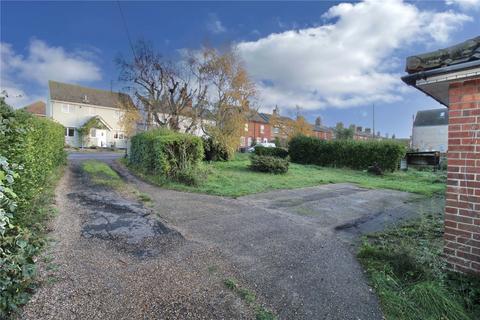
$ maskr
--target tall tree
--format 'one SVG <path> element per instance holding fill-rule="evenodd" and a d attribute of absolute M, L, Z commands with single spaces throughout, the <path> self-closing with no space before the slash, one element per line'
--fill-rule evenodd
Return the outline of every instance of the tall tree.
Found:
<path fill-rule="evenodd" d="M 197 81 L 207 83 L 204 87 L 208 87 L 208 108 L 211 122 L 204 122 L 204 131 L 213 139 L 215 143 L 223 146 L 231 157 L 239 145 L 243 128 L 252 104 L 256 96 L 256 92 L 254 84 L 250 79 L 241 61 L 232 47 L 222 52 L 211 48 L 204 48 L 201 53 L 191 57 L 192 65 L 196 66 L 196 75 Z"/>
<path fill-rule="evenodd" d="M 129 61 L 121 57 L 117 58 L 117 64 L 120 70 L 120 80 L 128 83 L 127 89 L 136 99 L 136 108 L 144 115 L 146 129 L 158 126 L 167 127 L 175 131 L 182 130 L 188 132 L 194 130 L 197 126 L 198 115 L 202 113 L 199 109 L 204 108 L 207 89 L 201 82 L 192 82 L 189 70 L 185 64 L 167 62 L 163 60 L 160 54 L 155 51 L 150 43 L 142 40 L 135 45 L 133 59 Z"/>

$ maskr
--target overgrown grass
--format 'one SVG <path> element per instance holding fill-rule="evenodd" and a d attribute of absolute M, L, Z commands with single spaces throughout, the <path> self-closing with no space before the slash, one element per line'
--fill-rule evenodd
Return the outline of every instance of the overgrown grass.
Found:
<path fill-rule="evenodd" d="M 82 170 L 87 173 L 94 184 L 100 185 L 115 189 L 124 192 L 132 194 L 140 201 L 144 203 L 150 202 L 152 198 L 148 194 L 141 192 L 132 185 L 127 183 L 119 176 L 117 172 L 112 169 L 107 163 L 97 160 L 87 160 L 82 163 Z"/>
<path fill-rule="evenodd" d="M 367 271 L 372 285 L 379 296 L 386 319 L 403 319 L 407 320 L 442 319 L 456 320 L 471 319 L 480 319 L 480 279 L 469 276 L 451 273 L 445 270 L 445 266 L 441 256 L 443 243 L 443 218 L 441 214 L 430 215 L 384 232 L 367 236 L 358 253 L 358 257 L 364 267 Z"/>
<path fill-rule="evenodd" d="M 277 319 L 273 312 L 267 309 L 263 306 L 261 304 L 257 303 L 257 299 L 255 293 L 250 290 L 239 285 L 237 280 L 233 278 L 228 278 L 224 280 L 225 286 L 229 289 L 236 294 L 250 306 L 254 307 L 255 311 L 256 320 L 273 320 Z"/>
<path fill-rule="evenodd" d="M 88 173 L 93 183 L 114 188 L 118 188 L 124 185 L 123 181 L 117 173 L 107 164 L 101 161 L 95 160 L 87 160 L 82 163 L 82 170 Z"/>
<path fill-rule="evenodd" d="M 374 176 L 362 171 L 323 167 L 312 165 L 303 165 L 291 163 L 288 172 L 282 175 L 277 175 L 251 171 L 249 167 L 250 162 L 247 154 L 237 154 L 234 160 L 223 162 L 204 163 L 205 169 L 208 173 L 207 179 L 197 186 L 190 186 L 165 180 L 159 177 L 145 175 L 131 167 L 138 174 L 148 181 L 165 187 L 184 191 L 204 193 L 225 196 L 235 197 L 278 189 L 289 189 L 313 186 L 329 183 L 340 183 L 344 182 L 355 183 L 367 188 L 383 188 L 411 192 L 429 196 L 438 193 L 442 193 L 445 189 L 445 174 L 436 172 L 411 170 L 404 172 L 387 173 L 383 176 Z"/>

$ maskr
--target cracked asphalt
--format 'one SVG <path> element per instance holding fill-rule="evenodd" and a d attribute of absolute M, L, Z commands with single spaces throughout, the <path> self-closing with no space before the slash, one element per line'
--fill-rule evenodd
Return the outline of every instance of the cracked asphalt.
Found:
<path fill-rule="evenodd" d="M 380 230 L 387 226 L 438 206 L 439 202 L 396 191 L 363 189 L 351 184 L 334 184 L 302 189 L 275 191 L 247 196 L 236 199 L 166 190 L 141 181 L 112 159 L 104 158 L 129 184 L 152 197 L 148 209 L 125 196 L 102 190 L 89 188 L 71 165 L 57 192 L 60 214 L 54 223 L 52 254 L 59 268 L 52 276 L 57 281 L 43 285 L 25 309 L 24 319 L 255 319 L 253 309 L 226 289 L 222 282 L 225 277 L 235 277 L 246 287 L 255 292 L 259 302 L 273 311 L 281 319 L 383 319 L 378 300 L 368 285 L 363 271 L 355 257 L 355 242 L 362 233 Z"/>

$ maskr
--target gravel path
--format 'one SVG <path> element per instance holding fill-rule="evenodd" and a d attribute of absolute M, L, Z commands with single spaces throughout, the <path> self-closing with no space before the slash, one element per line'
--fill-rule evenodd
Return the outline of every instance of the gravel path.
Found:
<path fill-rule="evenodd" d="M 173 230 L 166 233 L 166 226 L 154 235 L 147 233 L 142 236 L 124 237 L 119 233 L 106 236 L 102 233 L 85 235 L 88 230 L 92 231 L 92 225 L 102 226 L 102 222 L 95 223 L 101 213 L 109 212 L 112 216 L 116 212 L 107 208 L 97 198 L 98 205 L 79 200 L 80 195 L 93 194 L 101 195 L 115 205 L 130 205 L 139 207 L 137 203 L 128 200 L 122 195 L 89 186 L 76 169 L 76 164 L 71 164 L 57 189 L 56 202 L 60 213 L 53 223 L 51 238 L 55 240 L 46 256 L 53 261 L 41 264 L 41 275 L 42 285 L 25 308 L 22 318 L 27 319 L 238 319 L 253 318 L 252 310 L 224 286 L 223 279 L 233 273 L 217 248 L 186 240 Z M 130 226 L 147 229 L 152 217 L 146 216 L 148 222 L 135 220 Z M 144 249 L 155 245 L 162 248 L 143 255 Z M 125 225 L 107 230 L 121 232 Z M 153 229 L 160 227 L 154 224 Z"/>

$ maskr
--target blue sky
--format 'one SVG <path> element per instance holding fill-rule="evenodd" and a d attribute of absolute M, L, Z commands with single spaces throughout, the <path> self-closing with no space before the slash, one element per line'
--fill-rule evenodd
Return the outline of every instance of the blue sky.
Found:
<path fill-rule="evenodd" d="M 403 75 L 405 56 L 446 47 L 479 35 L 480 0 L 413 1 L 413 2 L 392 1 L 336 2 L 134 2 L 121 1 L 121 5 L 133 41 L 141 38 L 151 41 L 164 56 L 173 59 L 177 58 L 181 49 L 198 49 L 204 44 L 215 46 L 235 45 L 259 91 L 259 107 L 269 113 L 276 103 L 284 115 L 292 115 L 296 105 L 300 106 L 302 111 L 311 122 L 320 115 L 326 125 L 334 126 L 337 121 L 367 127 L 372 127 L 372 103 L 376 110 L 376 130 L 402 137 L 409 137 L 411 130 L 412 115 L 418 110 L 439 107 L 438 103 L 402 83 L 399 78 Z M 47 81 L 51 79 L 101 88 L 118 90 L 122 88 L 114 61 L 119 54 L 129 56 L 130 50 L 117 2 L 9 2 L 1 1 L 1 88 L 9 93 L 8 102 L 18 107 L 39 99 L 45 100 L 47 95 Z"/>

